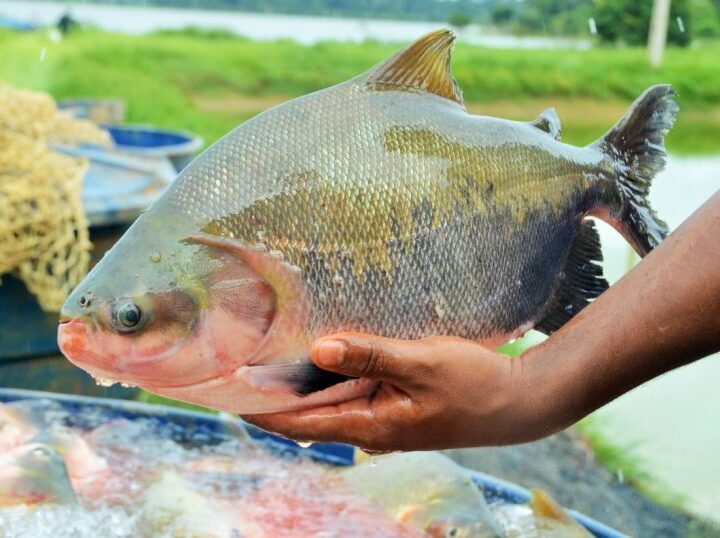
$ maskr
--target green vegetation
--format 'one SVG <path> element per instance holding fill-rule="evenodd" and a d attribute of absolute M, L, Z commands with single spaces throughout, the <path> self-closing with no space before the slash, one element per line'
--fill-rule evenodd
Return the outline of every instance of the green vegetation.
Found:
<path fill-rule="evenodd" d="M 631 45 L 642 46 L 647 42 L 653 2 L 638 2 L 634 0 L 597 0 L 593 12 L 596 22 L 598 34 L 602 40 L 610 43 L 621 42 Z M 686 46 L 690 43 L 695 19 L 691 14 L 688 0 L 674 0 L 671 5 L 667 39 L 668 43 Z"/>
<path fill-rule="evenodd" d="M 49 91 L 57 98 L 84 96 L 118 97 L 127 100 L 130 122 L 145 122 L 198 132 L 209 143 L 231 130 L 234 126 L 274 104 L 349 79 L 396 51 L 400 45 L 371 42 L 360 44 L 325 42 L 306 47 L 291 41 L 253 42 L 220 32 L 191 29 L 186 32 L 170 32 L 146 36 L 127 36 L 83 30 L 56 44 L 42 34 L 0 33 L 0 47 L 14 52 L 0 57 L 0 78 L 16 86 Z M 648 67 L 644 49 L 542 50 L 508 50 L 488 49 L 459 43 L 454 58 L 453 67 L 471 112 L 529 120 L 547 106 L 556 106 L 563 122 L 565 142 L 583 145 L 598 137 L 618 119 L 633 99 L 650 84 L 670 81 L 678 91 L 681 108 L 679 119 L 667 142 L 672 152 L 697 154 L 720 151 L 720 86 L 716 82 L 720 66 L 720 48 L 715 44 L 696 49 L 668 49 L 664 66 L 656 71 Z M 39 60 L 45 48 L 44 61 Z"/>
<path fill-rule="evenodd" d="M 633 487 L 659 504 L 677 509 L 683 504 L 683 497 L 663 487 L 646 467 L 641 457 L 637 455 L 635 447 L 630 445 L 621 445 L 602 434 L 594 423 L 592 418 L 586 418 L 575 426 L 582 439 L 586 441 L 592 448 L 595 458 L 621 481 Z"/>
<path fill-rule="evenodd" d="M 519 2 L 515 0 L 494 0 L 488 15 L 482 16 L 478 22 L 494 24 L 504 30 L 523 34 L 530 33 L 559 36 L 572 35 L 589 37 L 589 19 L 594 17 L 599 38 L 604 42 L 643 46 L 647 40 L 652 5 L 652 1 L 622 0 L 540 0 Z M 685 47 L 696 37 L 704 38 L 720 36 L 720 0 L 672 0 L 668 41 Z M 682 28 L 677 21 L 679 17 L 682 21 Z"/>
<path fill-rule="evenodd" d="M 452 26 L 460 29 L 465 27 L 469 25 L 472 21 L 470 16 L 463 12 L 452 12 L 448 18 L 448 23 Z"/>

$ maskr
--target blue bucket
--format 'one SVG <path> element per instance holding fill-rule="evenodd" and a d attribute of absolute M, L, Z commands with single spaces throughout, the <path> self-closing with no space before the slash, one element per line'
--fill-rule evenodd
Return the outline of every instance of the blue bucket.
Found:
<path fill-rule="evenodd" d="M 177 172 L 181 171 L 194 157 L 203 145 L 203 139 L 192 134 L 180 131 L 163 130 L 152 126 L 134 125 L 102 125 L 109 132 L 117 148 L 123 150 L 147 156 L 166 157 L 170 159 Z"/>
<path fill-rule="evenodd" d="M 196 442 L 200 440 L 206 443 L 220 442 L 227 432 L 242 428 L 269 450 L 280 454 L 305 455 L 316 461 L 333 465 L 346 466 L 353 464 L 355 450 L 351 446 L 334 443 L 317 443 L 308 448 L 301 448 L 294 442 L 272 435 L 227 414 L 217 416 L 204 413 L 192 412 L 170 407 L 129 401 L 62 395 L 52 393 L 0 388 L 0 403 L 24 399 L 49 399 L 59 403 L 68 411 L 71 417 L 84 415 L 80 411 L 92 411 L 94 417 L 100 417 L 109 421 L 119 418 L 131 420 L 142 418 L 149 419 L 163 429 L 170 425 L 173 432 L 177 432 L 176 441 Z M 475 482 L 481 487 L 488 501 L 499 500 L 516 504 L 526 504 L 530 498 L 529 491 L 516 485 L 479 472 L 470 471 Z M 625 538 L 625 535 L 605 525 L 572 510 L 567 510 L 576 520 L 598 538 Z M 83 423 L 69 425 L 83 427 Z"/>

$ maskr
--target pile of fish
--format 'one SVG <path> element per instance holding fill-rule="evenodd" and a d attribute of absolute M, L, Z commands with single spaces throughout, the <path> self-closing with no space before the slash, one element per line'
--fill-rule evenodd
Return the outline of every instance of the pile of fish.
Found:
<path fill-rule="evenodd" d="M 303 457 L 279 455 L 252 441 L 243 428 L 232 429 L 218 440 L 200 432 L 189 441 L 175 425 L 150 418 L 112 419 L 84 408 L 71 414 L 58 402 L 32 399 L 0 404 L 0 537 L 172 537 L 177 538 L 318 537 L 384 537 L 589 536 L 543 493 L 537 493 L 531 506 L 495 503 L 489 504 L 465 470 L 441 454 L 433 452 L 394 454 L 370 459 L 347 469 L 323 465 Z"/>

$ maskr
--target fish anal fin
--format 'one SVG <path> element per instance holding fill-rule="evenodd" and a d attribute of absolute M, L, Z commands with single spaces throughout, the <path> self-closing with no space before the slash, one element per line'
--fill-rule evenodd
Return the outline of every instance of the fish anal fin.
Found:
<path fill-rule="evenodd" d="M 425 91 L 449 99 L 464 107 L 461 91 L 451 73 L 450 64 L 452 49 L 456 34 L 446 29 L 442 29 L 430 33 L 419 39 L 405 49 L 399 52 L 375 67 L 361 78 L 365 84 L 376 89 L 391 89 L 411 91 Z"/>
<path fill-rule="evenodd" d="M 595 298 L 608 288 L 608 282 L 602 275 L 602 267 L 596 263 L 603 260 L 599 236 L 593 221 L 587 219 L 581 225 L 574 241 L 571 246 L 556 289 L 548 301 L 543 318 L 534 325 L 536 329 L 546 334 L 550 334 L 559 329 L 586 306 Z"/>
<path fill-rule="evenodd" d="M 542 112 L 532 121 L 528 123 L 538 129 L 547 133 L 556 140 L 560 140 L 562 132 L 561 129 L 561 123 L 556 111 L 552 106 Z"/>

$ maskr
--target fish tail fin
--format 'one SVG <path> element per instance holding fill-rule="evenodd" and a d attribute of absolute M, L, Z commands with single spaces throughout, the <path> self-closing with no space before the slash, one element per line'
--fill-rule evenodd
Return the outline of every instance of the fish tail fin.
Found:
<path fill-rule="evenodd" d="M 652 180 L 665 166 L 667 154 L 664 145 L 664 138 L 673 124 L 679 108 L 675 100 L 676 94 L 670 85 L 656 85 L 647 89 L 632 105 L 620 121 L 603 137 L 593 144 L 610 158 L 615 164 L 617 185 L 620 198 L 620 207 L 611 212 L 615 225 L 642 257 L 658 245 L 668 232 L 667 224 L 660 219 L 650 205 L 648 195 Z"/>

